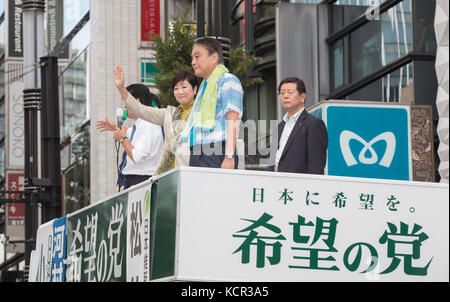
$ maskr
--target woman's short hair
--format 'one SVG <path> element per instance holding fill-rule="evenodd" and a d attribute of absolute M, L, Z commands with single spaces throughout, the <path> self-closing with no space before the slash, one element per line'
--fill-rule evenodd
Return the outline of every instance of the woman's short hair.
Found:
<path fill-rule="evenodd" d="M 304 82 L 300 79 L 296 77 L 289 77 L 282 80 L 278 88 L 278 92 L 280 93 L 281 86 L 286 83 L 294 83 L 297 85 L 297 89 L 299 93 L 299 94 L 306 93 L 306 90 Z"/>
<path fill-rule="evenodd" d="M 213 55 L 211 54 L 216 53 L 218 54 L 218 62 L 219 64 L 223 64 L 224 60 L 223 55 L 222 48 L 218 40 L 212 37 L 203 37 L 196 39 L 194 42 L 194 46 L 197 45 L 201 45 L 207 49 L 209 55 Z"/>
<path fill-rule="evenodd" d="M 199 82 L 197 78 L 193 73 L 183 69 L 184 70 L 179 71 L 172 79 L 172 83 L 171 81 L 172 87 L 172 91 L 176 85 L 181 81 L 183 81 L 185 80 L 189 82 L 192 87 L 193 88 L 197 87 L 198 89 L 199 83 Z"/>
<path fill-rule="evenodd" d="M 132 84 L 127 87 L 126 88 L 129 93 L 135 98 L 139 98 L 141 104 L 152 107 L 160 107 L 160 101 L 156 95 L 150 92 L 149 88 L 146 85 L 142 84 Z"/>

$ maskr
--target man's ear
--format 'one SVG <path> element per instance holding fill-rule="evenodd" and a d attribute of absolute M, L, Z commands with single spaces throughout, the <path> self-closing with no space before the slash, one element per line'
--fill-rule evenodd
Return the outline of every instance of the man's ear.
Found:
<path fill-rule="evenodd" d="M 303 104 L 304 105 L 306 101 L 306 94 L 304 91 L 300 96 L 301 99 Z"/>
<path fill-rule="evenodd" d="M 217 64 L 221 64 L 219 62 L 219 54 L 216 52 L 215 51 L 212 55 L 214 59 L 217 63 Z"/>
<path fill-rule="evenodd" d="M 140 99 L 138 98 L 135 99 L 140 103 L 141 103 Z"/>

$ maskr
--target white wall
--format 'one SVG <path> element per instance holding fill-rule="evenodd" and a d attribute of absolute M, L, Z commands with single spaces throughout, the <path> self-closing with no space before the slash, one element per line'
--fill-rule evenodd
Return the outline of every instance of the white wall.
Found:
<path fill-rule="evenodd" d="M 438 89 L 436 103 L 439 116 L 439 122 L 437 127 L 437 131 L 440 141 L 438 149 L 438 153 L 440 160 L 439 171 L 441 178 L 441 182 L 448 183 L 449 181 L 449 0 L 436 0 L 435 29 L 437 44 L 437 50 L 435 67 L 439 86 Z"/>
<path fill-rule="evenodd" d="M 90 175 L 91 203 L 117 192 L 116 183 L 117 175 L 115 147 L 111 132 L 101 133 L 96 130 L 96 122 L 106 118 L 115 119 L 115 109 L 122 106 L 122 102 L 113 82 L 113 68 L 119 64 L 125 69 L 125 85 L 140 82 L 140 58 L 152 58 L 151 50 L 138 48 L 140 14 L 139 7 L 139 0 L 96 0 L 90 2 L 91 37 L 90 48 L 90 62 L 91 66 L 90 77 L 90 110 L 91 114 L 90 137 Z M 121 160 L 122 148 L 119 155 L 119 165 Z M 161 10 L 165 9 L 161 2 Z"/>

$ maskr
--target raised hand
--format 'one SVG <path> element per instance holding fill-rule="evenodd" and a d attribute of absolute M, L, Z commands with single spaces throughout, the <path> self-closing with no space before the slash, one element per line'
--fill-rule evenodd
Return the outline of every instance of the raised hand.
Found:
<path fill-rule="evenodd" d="M 114 70 L 114 81 L 115 85 L 119 91 L 124 88 L 124 84 L 125 80 L 124 79 L 124 74 L 123 69 L 119 64 Z"/>

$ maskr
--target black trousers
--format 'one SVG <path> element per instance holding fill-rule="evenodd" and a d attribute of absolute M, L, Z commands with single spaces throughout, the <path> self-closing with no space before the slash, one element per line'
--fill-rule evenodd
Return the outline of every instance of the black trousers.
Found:
<path fill-rule="evenodd" d="M 149 179 L 152 175 L 124 175 L 124 185 L 125 189 L 127 189 L 132 186 L 143 182 Z"/>
<path fill-rule="evenodd" d="M 196 145 L 190 147 L 191 152 L 190 157 L 189 166 L 196 167 L 200 167 L 221 168 L 222 163 L 225 158 L 225 141 L 213 143 L 208 144 Z M 237 154 L 234 158 L 235 166 L 234 168 L 237 169 L 238 165 L 238 157 Z"/>

